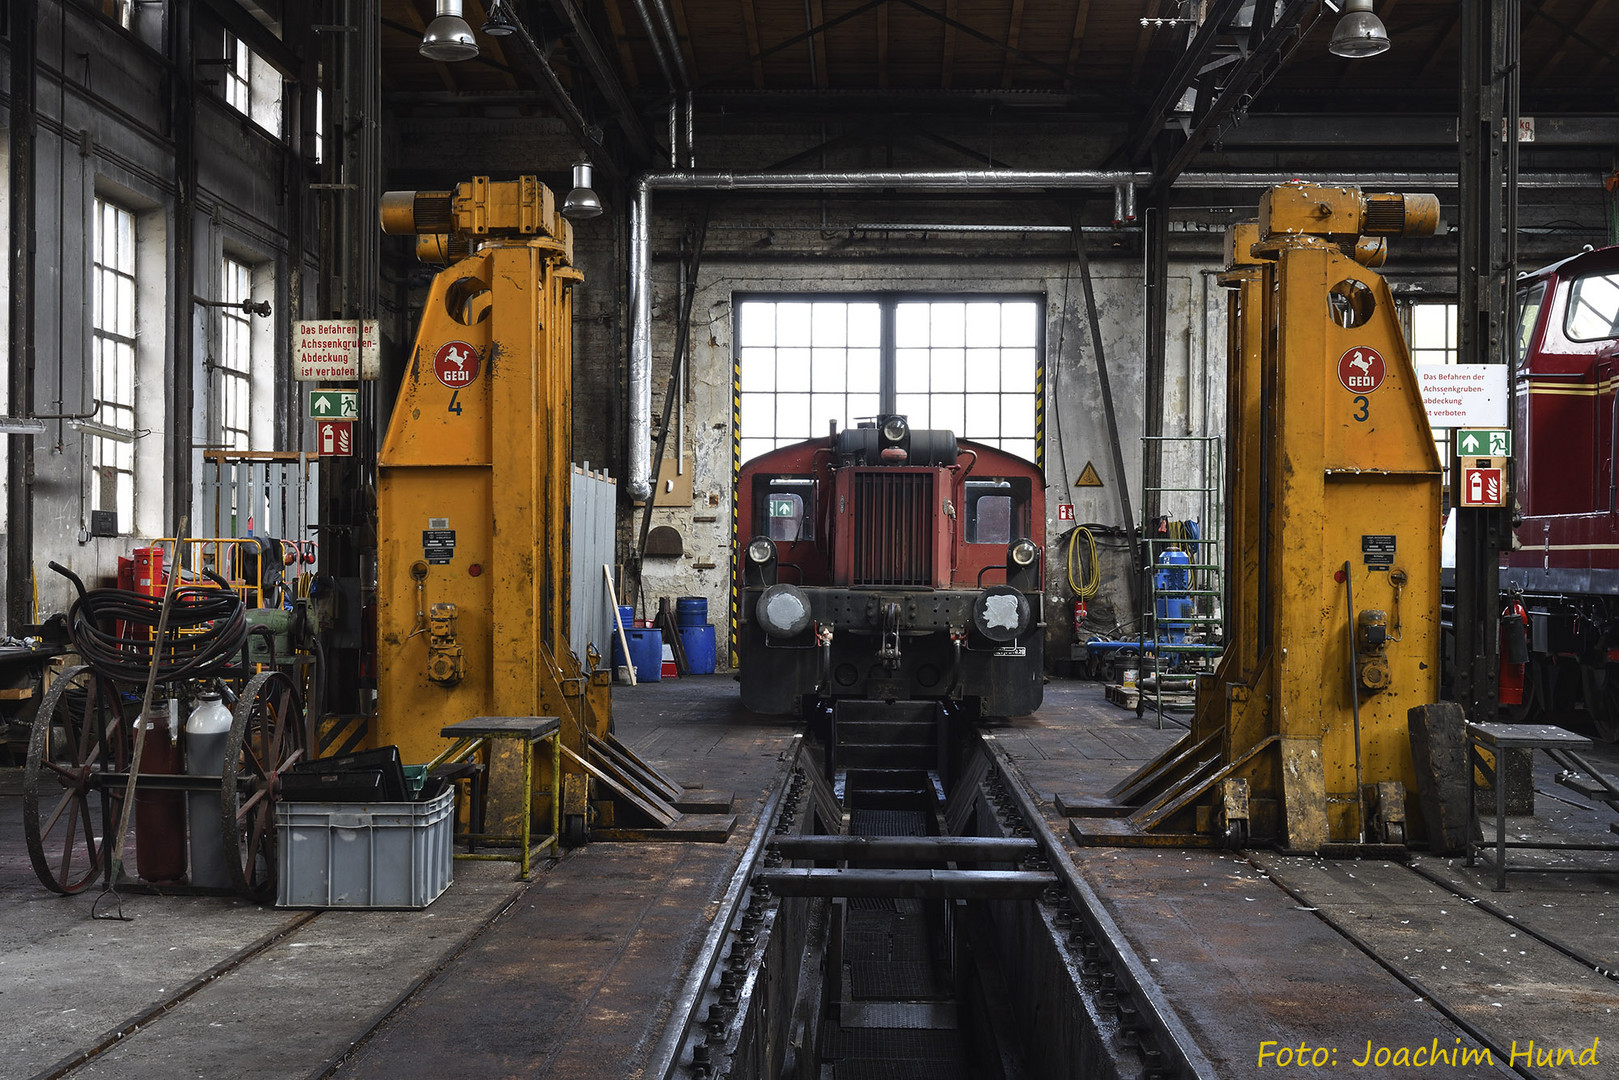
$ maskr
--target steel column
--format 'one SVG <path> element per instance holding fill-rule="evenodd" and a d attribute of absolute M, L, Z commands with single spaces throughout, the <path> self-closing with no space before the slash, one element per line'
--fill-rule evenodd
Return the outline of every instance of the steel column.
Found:
<path fill-rule="evenodd" d="M 1515 274 L 1504 230 L 1515 222 L 1516 127 L 1504 141 L 1502 123 L 1517 116 L 1517 76 L 1515 66 L 1519 28 L 1519 0 L 1482 0 L 1461 7 L 1460 120 L 1458 303 L 1458 360 L 1463 363 L 1506 363 L 1511 336 L 1508 325 Z M 1497 706 L 1497 616 L 1500 609 L 1498 574 L 1499 550 L 1510 526 L 1508 510 L 1459 510 L 1457 520 L 1453 693 L 1475 723 L 1494 720 Z M 1460 461 L 1453 453 L 1451 472 L 1452 506 L 1459 487 Z"/>

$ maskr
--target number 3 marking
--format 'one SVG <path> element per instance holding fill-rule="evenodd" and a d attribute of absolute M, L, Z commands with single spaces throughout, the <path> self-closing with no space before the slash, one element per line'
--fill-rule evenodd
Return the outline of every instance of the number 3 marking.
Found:
<path fill-rule="evenodd" d="M 1359 405 L 1359 411 L 1353 414 L 1354 419 L 1358 422 L 1365 422 L 1369 417 L 1369 397 L 1362 395 L 1354 397 L 1354 401 Z"/>
<path fill-rule="evenodd" d="M 452 392 L 452 397 L 447 409 L 447 411 L 451 412 L 457 415 L 461 415 L 462 411 L 462 407 L 458 401 L 458 389 Z"/>

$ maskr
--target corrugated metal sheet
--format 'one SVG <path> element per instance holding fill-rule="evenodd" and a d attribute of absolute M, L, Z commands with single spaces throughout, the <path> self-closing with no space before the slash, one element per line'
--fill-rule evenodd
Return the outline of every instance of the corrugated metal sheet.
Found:
<path fill-rule="evenodd" d="M 617 490 L 616 481 L 605 472 L 592 472 L 575 465 L 572 473 L 570 514 L 571 586 L 570 644 L 581 663 L 585 663 L 587 646 L 593 645 L 603 658 L 610 656 L 611 606 L 604 579 L 603 566 L 612 566 L 615 556 L 615 521 Z"/>

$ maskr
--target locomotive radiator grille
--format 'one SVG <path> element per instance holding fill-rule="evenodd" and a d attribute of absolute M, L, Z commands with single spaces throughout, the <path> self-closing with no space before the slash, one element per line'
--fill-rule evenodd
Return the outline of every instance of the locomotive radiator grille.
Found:
<path fill-rule="evenodd" d="M 912 473 L 883 469 L 857 473 L 853 480 L 853 584 L 863 586 L 927 586 L 933 584 L 933 541 L 934 473 Z"/>

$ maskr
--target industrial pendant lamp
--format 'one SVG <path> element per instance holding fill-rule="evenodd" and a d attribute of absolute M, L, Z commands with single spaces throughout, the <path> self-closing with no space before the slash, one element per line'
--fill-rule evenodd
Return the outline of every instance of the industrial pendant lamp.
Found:
<path fill-rule="evenodd" d="M 562 216 L 570 220 L 585 220 L 597 217 L 603 213 L 602 203 L 592 187 L 593 167 L 587 159 L 582 159 L 573 166 L 573 187 L 565 200 L 560 212 Z"/>
<path fill-rule="evenodd" d="M 511 13 L 507 11 L 508 0 L 491 0 L 488 6 L 486 20 L 480 29 L 482 33 L 488 36 L 501 37 L 513 34 L 516 29 Z"/>
<path fill-rule="evenodd" d="M 471 59 L 478 55 L 479 49 L 469 25 L 461 15 L 461 0 L 437 0 L 437 16 L 428 26 L 419 49 L 419 54 L 434 61 L 449 62 Z"/>
<path fill-rule="evenodd" d="M 1391 45 L 1384 23 L 1373 13 L 1373 0 L 1346 0 L 1343 14 L 1333 31 L 1328 47 L 1329 53 L 1346 58 L 1361 58 L 1380 54 L 1388 50 Z"/>

